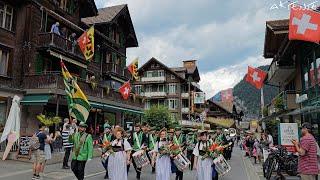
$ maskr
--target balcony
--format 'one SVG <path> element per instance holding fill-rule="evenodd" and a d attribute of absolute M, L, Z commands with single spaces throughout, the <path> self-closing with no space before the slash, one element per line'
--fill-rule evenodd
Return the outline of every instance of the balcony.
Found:
<path fill-rule="evenodd" d="M 83 62 L 86 62 L 82 52 L 77 44 L 77 42 L 74 42 L 74 43 L 67 39 L 61 36 L 54 33 L 39 33 L 38 36 L 38 46 L 39 48 L 43 48 L 55 51 L 59 53 L 61 53 L 68 56 L 75 57 L 81 60 L 83 60 Z"/>
<path fill-rule="evenodd" d="M 160 76 L 158 77 L 142 77 L 141 80 L 143 82 L 164 82 L 166 80 L 165 76 Z"/>
<path fill-rule="evenodd" d="M 287 90 L 289 91 L 284 91 L 280 93 L 274 98 L 270 104 L 266 105 L 264 115 L 271 115 L 282 111 L 293 110 L 299 108 L 299 104 L 296 103 L 296 96 L 297 92 L 295 91 L 291 91 Z"/>
<path fill-rule="evenodd" d="M 279 65 L 278 61 L 273 61 L 270 66 L 270 68 L 268 72 L 268 82 L 273 85 L 278 85 L 285 81 L 288 78 L 295 72 L 295 67 L 293 63 L 284 65 Z"/>
<path fill-rule="evenodd" d="M 166 97 L 167 95 L 167 93 L 165 92 L 144 92 L 144 96 L 147 97 Z"/>
<path fill-rule="evenodd" d="M 183 107 L 185 108 L 181 108 L 181 113 L 189 113 L 189 108 L 187 107 Z"/>
<path fill-rule="evenodd" d="M 127 100 L 123 100 L 123 99 L 120 93 L 116 90 L 107 87 L 103 87 L 102 85 L 98 83 L 94 88 L 91 83 L 89 83 L 82 79 L 78 79 L 78 84 L 81 89 L 84 93 L 85 95 L 90 96 L 97 98 L 102 99 L 113 101 L 117 103 L 125 104 L 133 106 L 137 106 L 143 108 L 142 98 L 134 98 L 132 97 Z M 24 80 L 23 85 L 25 89 L 37 89 L 37 90 L 41 89 L 45 89 L 51 91 L 52 93 L 56 90 L 61 90 L 61 92 L 63 92 L 65 87 L 64 84 L 63 80 L 62 75 L 55 73 L 47 73 L 49 74 L 35 75 L 28 75 L 24 77 Z M 29 82 L 34 82 L 32 83 Z"/>
<path fill-rule="evenodd" d="M 186 99 L 190 98 L 189 97 L 189 93 L 181 93 L 181 98 Z"/>

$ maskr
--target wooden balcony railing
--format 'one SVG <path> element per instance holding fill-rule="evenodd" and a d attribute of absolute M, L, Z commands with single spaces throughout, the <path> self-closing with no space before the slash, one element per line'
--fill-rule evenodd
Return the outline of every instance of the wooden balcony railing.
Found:
<path fill-rule="evenodd" d="M 109 88 L 110 87 L 103 86 L 99 83 L 96 83 L 96 85 L 92 85 L 94 84 L 82 79 L 78 79 L 77 82 L 79 86 L 86 95 L 98 98 L 109 100 L 120 103 L 139 107 L 143 108 L 143 106 L 142 99 L 137 97 L 138 98 L 131 97 L 127 100 L 123 100 L 122 96 L 121 95 L 117 90 Z M 64 84 L 62 76 L 58 73 L 46 73 L 48 74 L 35 75 L 31 75 L 25 76 L 24 81 L 24 88 L 27 89 L 60 89 L 64 90 L 65 87 Z"/>
<path fill-rule="evenodd" d="M 41 47 L 53 47 L 59 50 L 69 54 L 77 57 L 83 60 L 84 60 L 84 56 L 76 42 L 73 42 L 57 34 L 53 33 L 39 33 L 38 36 L 38 46 Z"/>

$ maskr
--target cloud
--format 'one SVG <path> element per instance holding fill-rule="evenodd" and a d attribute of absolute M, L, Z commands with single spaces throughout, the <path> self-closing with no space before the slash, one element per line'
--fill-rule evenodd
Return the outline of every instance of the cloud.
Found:
<path fill-rule="evenodd" d="M 200 74 L 201 79 L 200 84 L 201 89 L 206 93 L 207 98 L 209 98 L 213 96 L 221 90 L 234 87 L 237 83 L 241 81 L 246 73 L 247 73 L 247 69 L 248 65 L 255 67 L 261 66 L 262 65 L 266 65 L 271 63 L 271 59 L 264 59 L 263 57 L 259 56 L 257 57 L 250 57 L 243 61 L 242 63 L 234 65 L 227 67 L 223 67 L 209 72 L 203 73 Z"/>

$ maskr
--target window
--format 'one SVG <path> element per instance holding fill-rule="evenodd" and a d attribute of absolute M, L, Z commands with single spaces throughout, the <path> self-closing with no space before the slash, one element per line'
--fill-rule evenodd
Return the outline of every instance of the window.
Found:
<path fill-rule="evenodd" d="M 13 9 L 12 7 L 1 2 L 0 3 L 0 27 L 4 28 L 11 31 L 12 30 L 13 16 Z"/>
<path fill-rule="evenodd" d="M 158 100 L 158 106 L 165 106 L 165 101 L 163 100 Z"/>
<path fill-rule="evenodd" d="M 4 75 L 6 76 L 8 75 L 8 71 L 9 55 L 9 51 L 1 50 L 0 48 L 0 75 Z"/>
<path fill-rule="evenodd" d="M 174 83 L 170 84 L 169 85 L 169 94 L 176 94 L 176 84 Z"/>
<path fill-rule="evenodd" d="M 151 105 L 150 100 L 146 100 L 145 103 L 145 109 L 150 109 Z"/>
<path fill-rule="evenodd" d="M 142 86 L 140 85 L 136 85 L 135 88 L 135 93 L 139 95 L 141 94 L 141 90 Z"/>
<path fill-rule="evenodd" d="M 0 131 L 1 133 L 6 122 L 6 113 L 7 107 L 5 98 L 1 98 L 0 96 Z"/>
<path fill-rule="evenodd" d="M 165 92 L 165 89 L 163 84 L 159 84 L 161 85 L 158 85 L 158 92 Z"/>
<path fill-rule="evenodd" d="M 168 100 L 169 104 L 168 102 L 169 108 L 168 106 L 169 110 L 174 110 L 178 108 L 178 106 L 177 101 L 178 103 L 177 99 L 170 99 Z"/>
<path fill-rule="evenodd" d="M 170 116 L 172 120 L 177 120 L 178 114 L 176 113 L 171 113 Z"/>
<path fill-rule="evenodd" d="M 152 85 L 147 85 L 146 88 L 146 92 L 152 92 Z"/>
<path fill-rule="evenodd" d="M 309 72 L 310 76 L 309 75 L 310 79 L 311 87 L 315 85 L 316 84 L 315 73 L 314 64 L 312 61 L 310 64 L 310 68 L 311 67 Z"/>
<path fill-rule="evenodd" d="M 158 73 L 158 77 L 164 77 L 164 71 L 163 70 L 159 70 Z"/>
<path fill-rule="evenodd" d="M 171 75 L 171 79 L 175 79 L 175 76 L 173 75 Z"/>
<path fill-rule="evenodd" d="M 153 71 L 148 71 L 147 73 L 147 77 L 152 77 Z"/>
<path fill-rule="evenodd" d="M 155 64 L 151 64 L 151 68 L 154 68 L 155 66 Z"/>

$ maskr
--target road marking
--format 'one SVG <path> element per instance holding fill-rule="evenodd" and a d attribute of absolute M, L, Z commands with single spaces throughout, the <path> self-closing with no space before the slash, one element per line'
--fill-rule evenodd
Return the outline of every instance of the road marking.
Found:
<path fill-rule="evenodd" d="M 89 178 L 92 177 L 102 174 L 106 173 L 104 172 L 106 171 L 102 171 L 100 172 L 99 172 L 91 174 L 85 176 L 85 178 Z"/>

